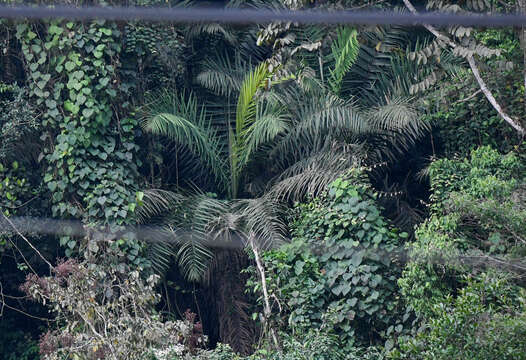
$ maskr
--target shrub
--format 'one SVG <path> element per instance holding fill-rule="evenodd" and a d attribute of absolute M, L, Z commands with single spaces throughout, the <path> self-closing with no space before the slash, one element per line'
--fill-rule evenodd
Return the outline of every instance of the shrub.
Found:
<path fill-rule="evenodd" d="M 422 313 L 427 311 L 433 303 L 432 299 L 438 300 L 442 297 L 455 292 L 460 285 L 458 273 L 478 273 L 490 267 L 495 267 L 506 270 L 525 253 L 526 228 L 523 224 L 526 215 L 525 168 L 519 157 L 513 153 L 502 155 L 487 146 L 473 151 L 469 159 L 459 160 L 441 159 L 432 164 L 430 170 L 432 192 L 431 215 L 415 232 L 416 241 L 409 247 L 413 260 L 407 266 L 399 283 L 407 300 L 415 310 Z"/>
<path fill-rule="evenodd" d="M 43 359 L 60 359 L 67 358 L 90 359 L 144 359 L 151 355 L 158 355 L 160 360 L 165 360 L 170 350 L 178 351 L 182 354 L 190 352 L 198 346 L 204 345 L 205 339 L 199 324 L 194 324 L 195 315 L 188 313 L 183 321 L 163 321 L 153 309 L 159 298 L 154 289 L 158 276 L 152 275 L 144 282 L 138 271 L 120 272 L 112 268 L 108 268 L 70 259 L 57 265 L 53 270 L 53 276 L 39 277 L 33 274 L 28 275 L 26 282 L 21 287 L 30 297 L 47 305 L 54 314 L 58 327 L 45 333 L 39 341 L 40 353 Z"/>
<path fill-rule="evenodd" d="M 433 304 L 430 315 L 419 333 L 415 337 L 402 340 L 399 348 L 391 353 L 391 359 L 429 359 L 446 360 L 463 359 L 486 360 L 526 359 L 526 313 L 524 313 L 524 298 L 517 294 L 516 288 L 510 285 L 506 278 L 486 275 L 476 280 L 472 278 L 467 278 L 467 286 L 460 290 L 460 294 L 455 298 L 448 296 L 441 302 Z"/>
<path fill-rule="evenodd" d="M 487 146 L 473 151 L 468 159 L 438 160 L 431 165 L 430 171 L 432 191 L 431 216 L 416 229 L 414 243 L 409 246 L 410 260 L 398 282 L 407 303 L 421 317 L 420 330 L 415 329 L 413 337 L 405 340 L 393 356 L 398 359 L 525 359 L 524 335 L 525 317 L 523 309 L 523 284 L 519 279 L 525 275 L 522 257 L 526 251 L 524 219 L 526 215 L 525 186 L 526 182 L 524 162 L 515 154 L 502 155 Z"/>
<path fill-rule="evenodd" d="M 361 348 L 350 347 L 345 349 L 341 347 L 338 337 L 316 329 L 310 329 L 307 333 L 300 335 L 281 334 L 282 343 L 283 347 L 281 352 L 277 351 L 269 351 L 265 349 L 260 349 L 250 356 L 242 357 L 234 353 L 228 345 L 218 344 L 216 349 L 209 351 L 203 351 L 194 359 L 221 360 L 345 360 L 380 360 L 384 359 L 382 352 L 378 349 L 373 347 Z"/>

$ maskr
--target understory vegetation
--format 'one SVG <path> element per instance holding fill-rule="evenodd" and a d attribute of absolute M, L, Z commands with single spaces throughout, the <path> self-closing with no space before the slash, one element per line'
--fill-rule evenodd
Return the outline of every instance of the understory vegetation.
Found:
<path fill-rule="evenodd" d="M 526 359 L 526 94 L 526 29 L 502 28 L 301 25 L 283 22 L 245 26 L 211 23 L 174 24 L 165 22 L 46 19 L 24 21 L 0 18 L 0 360 L 45 360 L 132 359 L 143 360 L 212 359 L 338 360 Z M 88 1 L 55 1 L 64 5 L 191 7 L 205 5 L 254 9 L 445 11 L 460 13 L 526 13 L 526 0 L 443 2 L 328 0 L 234 0 L 221 2 L 156 0 Z M 0 0 L 0 5 L 21 5 L 21 0 Z"/>

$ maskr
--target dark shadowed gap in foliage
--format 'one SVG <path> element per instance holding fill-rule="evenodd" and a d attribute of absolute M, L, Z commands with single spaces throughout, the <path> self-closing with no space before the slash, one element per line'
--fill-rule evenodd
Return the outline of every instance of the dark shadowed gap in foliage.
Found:
<path fill-rule="evenodd" d="M 2 257 L 0 277 L 0 284 L 2 292 L 0 302 L 5 301 L 7 306 L 20 310 L 16 311 L 0 304 L 3 311 L 0 317 L 0 360 L 27 359 L 38 358 L 38 342 L 41 334 L 45 332 L 50 324 L 43 319 L 53 319 L 46 306 L 26 298 L 25 294 L 20 291 L 19 287 L 25 280 L 25 272 L 18 270 L 26 264 L 18 251 L 14 251 Z M 24 243 L 19 242 L 15 245 L 20 249 L 35 271 L 40 274 L 46 274 L 49 270 L 48 266 Z M 64 256 L 63 250 L 56 248 L 48 248 L 43 251 L 48 258 L 54 257 L 59 258 Z M 52 243 L 49 238 L 47 243 Z M 46 237 L 42 237 L 45 242 Z"/>
<path fill-rule="evenodd" d="M 428 166 L 432 157 L 437 150 L 432 141 L 433 134 L 429 133 L 414 144 L 408 151 L 396 158 L 396 161 L 391 162 L 379 167 L 371 172 L 371 182 L 375 189 L 379 191 L 379 203 L 382 207 L 383 214 L 397 227 L 413 236 L 415 225 L 423 221 L 427 211 L 425 203 L 427 203 L 430 195 L 429 181 L 425 177 L 421 177 L 419 173 Z"/>
<path fill-rule="evenodd" d="M 201 284 L 195 284 L 187 281 L 178 270 L 177 267 L 171 267 L 162 281 L 160 291 L 162 295 L 161 301 L 158 305 L 158 310 L 181 319 L 186 310 L 189 310 L 197 315 L 196 321 L 202 322 L 204 334 L 209 337 L 209 341 L 214 345 L 218 340 L 217 330 L 213 326 L 217 321 L 217 316 L 213 307 L 214 305 L 207 293 L 207 288 Z"/>
<path fill-rule="evenodd" d="M 20 45 L 17 41 L 14 48 L 4 47 L 5 52 L 0 53 L 0 69 L 5 69 L 5 71 L 0 71 L 0 83 L 9 84 L 17 83 L 22 84 L 26 81 L 24 69 L 22 59 L 16 56 L 16 52 L 20 52 Z M 0 33 L 0 37 L 5 37 L 0 39 L 0 46 L 5 40 L 6 44 L 9 40 L 5 38 L 9 35 Z"/>
<path fill-rule="evenodd" d="M 230 344 L 235 351 L 244 354 L 250 353 L 252 344 L 256 343 L 258 334 L 255 324 L 251 319 L 252 309 L 250 304 L 254 303 L 249 295 L 245 293 L 245 285 L 248 275 L 240 271 L 249 266 L 250 262 L 244 250 L 217 250 L 213 266 L 217 271 L 210 271 L 211 276 L 207 278 L 205 283 L 191 283 L 185 280 L 176 267 L 172 267 L 168 272 L 161 286 L 162 300 L 157 309 L 167 312 L 180 318 L 188 308 L 198 316 L 197 320 L 202 323 L 204 332 L 208 337 L 210 347 L 214 349 L 218 342 Z"/>

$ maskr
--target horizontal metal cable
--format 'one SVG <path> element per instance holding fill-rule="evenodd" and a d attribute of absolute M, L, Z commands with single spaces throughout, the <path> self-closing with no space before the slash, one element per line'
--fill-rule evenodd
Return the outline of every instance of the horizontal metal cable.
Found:
<path fill-rule="evenodd" d="M 172 229 L 154 225 L 120 226 L 118 231 L 113 231 L 108 227 L 91 228 L 86 226 L 78 220 L 64 220 L 29 217 L 10 217 L 0 216 L 0 235 L 14 236 L 18 234 L 33 235 L 71 236 L 77 238 L 87 237 L 89 231 L 89 238 L 94 241 L 114 240 L 121 238 L 127 239 L 132 238 L 149 243 L 166 243 L 174 245 L 180 245 L 186 243 L 191 243 L 218 249 L 241 249 L 248 245 L 245 238 L 234 234 L 227 238 L 218 234 L 211 233 L 206 236 L 192 231 Z M 402 264 L 409 260 L 417 262 L 426 262 L 436 264 L 482 268 L 494 268 L 509 271 L 520 277 L 526 276 L 526 262 L 524 258 L 511 259 L 479 253 L 468 254 L 470 253 L 447 254 L 437 251 L 434 255 L 427 257 L 412 257 L 405 246 L 393 247 L 388 250 L 381 247 L 373 250 L 357 245 L 353 251 L 360 252 L 366 258 L 388 264 L 394 261 L 393 265 Z M 321 242 L 310 247 L 314 254 L 324 254 L 331 248 Z M 265 248 L 265 242 L 256 238 L 256 241 L 260 247 Z M 281 244 L 273 244 L 277 247 Z"/>
<path fill-rule="evenodd" d="M 424 13 L 416 15 L 391 11 L 366 12 L 362 11 L 320 11 L 300 10 L 238 9 L 198 8 L 187 8 L 177 7 L 173 8 L 133 7 L 84 7 L 62 6 L 0 6 L 0 18 L 19 19 L 38 19 L 61 18 L 80 20 L 99 19 L 121 21 L 140 20 L 182 23 L 211 22 L 239 24 L 258 24 L 279 21 L 295 22 L 301 24 L 345 24 L 368 25 L 419 25 L 426 24 L 439 26 L 454 25 L 486 27 L 501 27 L 526 25 L 526 15 L 475 15 L 444 13 Z"/>
<path fill-rule="evenodd" d="M 15 236 L 19 232 L 26 235 L 38 235 L 69 236 L 77 238 L 82 238 L 88 236 L 88 232 L 91 238 L 99 240 L 105 239 L 110 240 L 121 238 L 134 238 L 145 242 L 154 243 L 160 243 L 181 244 L 185 242 L 199 243 L 200 245 L 219 248 L 244 248 L 243 239 L 238 236 L 233 236 L 227 239 L 223 238 L 218 238 L 210 234 L 208 237 L 198 233 L 180 229 L 176 229 L 153 225 L 119 226 L 117 230 L 112 230 L 109 226 L 97 227 L 88 227 L 79 220 L 67 220 L 46 218 L 30 217 L 12 217 L 8 218 L 4 215 L 0 214 L 0 235 L 10 235 Z"/>

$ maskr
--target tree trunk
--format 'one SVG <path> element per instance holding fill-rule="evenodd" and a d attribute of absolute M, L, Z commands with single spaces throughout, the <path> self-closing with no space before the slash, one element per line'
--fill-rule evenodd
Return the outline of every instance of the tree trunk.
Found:
<path fill-rule="evenodd" d="M 224 250 L 216 253 L 212 270 L 211 268 L 210 288 L 209 286 L 210 296 L 209 303 L 214 303 L 217 316 L 218 330 L 219 340 L 230 345 L 233 350 L 244 355 L 250 354 L 253 349 L 253 344 L 257 342 L 258 332 L 254 322 L 251 318 L 250 313 L 250 300 L 245 292 L 245 286 L 247 278 L 246 274 L 241 273 L 242 269 L 247 268 L 250 264 L 248 256 L 243 251 L 237 250 Z"/>

